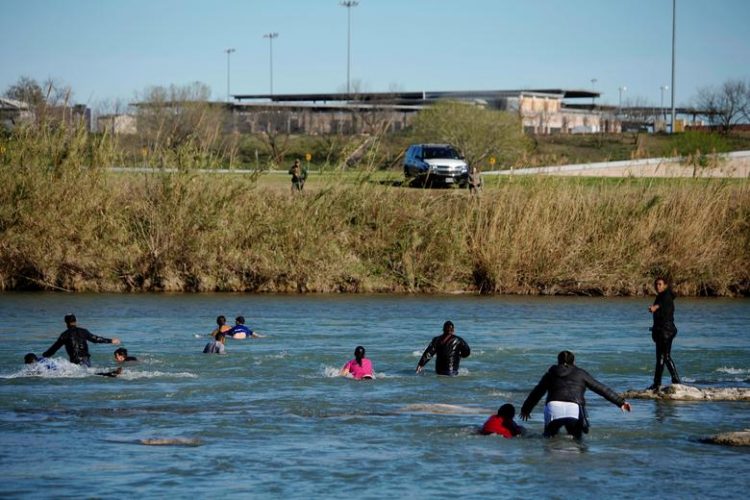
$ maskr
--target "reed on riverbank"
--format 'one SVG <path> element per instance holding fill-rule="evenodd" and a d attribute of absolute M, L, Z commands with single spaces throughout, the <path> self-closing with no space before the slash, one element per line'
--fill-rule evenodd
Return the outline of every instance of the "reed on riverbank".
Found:
<path fill-rule="evenodd" d="M 285 190 L 262 190 L 251 176 L 220 176 L 194 173 L 112 174 L 87 165 L 62 161 L 56 166 L 0 167 L 0 287 L 4 290 L 325 292 L 462 292 L 540 294 L 634 295 L 649 293 L 653 276 L 667 274 L 682 295 L 750 295 L 750 185 L 747 181 L 681 180 L 654 183 L 626 180 L 621 182 L 544 178 L 509 179 L 473 198 L 462 190 L 427 190 L 383 185 L 364 178 L 352 184 L 329 183 L 295 197 Z"/>

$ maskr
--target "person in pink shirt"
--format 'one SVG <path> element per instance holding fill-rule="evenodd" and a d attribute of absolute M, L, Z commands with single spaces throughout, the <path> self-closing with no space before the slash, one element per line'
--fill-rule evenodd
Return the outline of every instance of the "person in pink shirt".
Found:
<path fill-rule="evenodd" d="M 358 380 L 363 379 L 370 379 L 374 378 L 374 374 L 371 361 L 365 357 L 365 349 L 361 346 L 357 346 L 354 353 L 355 358 L 351 360 L 342 368 L 341 373 L 342 376 L 346 376 L 351 375 L 353 378 Z"/>

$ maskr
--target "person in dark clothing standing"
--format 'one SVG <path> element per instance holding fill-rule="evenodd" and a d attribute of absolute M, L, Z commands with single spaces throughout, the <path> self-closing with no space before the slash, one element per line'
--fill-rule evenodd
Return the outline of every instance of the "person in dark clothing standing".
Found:
<path fill-rule="evenodd" d="M 292 176 L 291 179 L 292 185 L 291 189 L 293 193 L 302 191 L 307 177 L 307 169 L 303 166 L 301 164 L 299 159 L 296 159 L 294 163 L 290 169 L 288 173 Z"/>
<path fill-rule="evenodd" d="M 50 348 L 42 354 L 44 358 L 50 358 L 64 345 L 70 361 L 72 363 L 91 367 L 89 350 L 87 340 L 96 343 L 111 343 L 117 345 L 121 344 L 118 338 L 111 339 L 91 334 L 88 330 L 77 327 L 77 321 L 74 314 L 67 314 L 64 318 L 67 328 Z"/>
<path fill-rule="evenodd" d="M 674 295 L 666 278 L 658 277 L 654 283 L 657 294 L 655 301 L 648 309 L 653 314 L 652 338 L 656 348 L 656 360 L 653 383 L 648 389 L 656 391 L 660 390 L 662 376 L 665 364 L 670 372 L 672 383 L 679 384 L 680 380 L 677 370 L 671 355 L 671 350 L 673 339 L 678 334 L 674 322 Z"/>
<path fill-rule="evenodd" d="M 450 321 L 446 321 L 443 326 L 443 334 L 433 338 L 421 357 L 416 368 L 416 373 L 421 373 L 425 365 L 433 356 L 437 355 L 435 367 L 437 375 L 454 376 L 458 374 L 460 359 L 470 356 L 470 346 L 461 338 L 454 334 L 455 329 L 454 324 Z"/>
<path fill-rule="evenodd" d="M 586 389 L 590 389 L 619 407 L 624 411 L 631 411 L 631 405 L 611 389 L 593 378 L 589 373 L 574 364 L 575 358 L 573 353 L 569 351 L 563 351 L 558 354 L 558 364 L 551 366 L 524 402 L 521 411 L 521 418 L 525 421 L 529 419 L 531 411 L 546 392 L 547 396 L 544 413 L 545 420 L 544 437 L 554 437 L 562 427 L 566 428 L 567 433 L 578 439 L 582 438 L 582 433 L 588 433 L 588 422 L 584 394 Z"/>

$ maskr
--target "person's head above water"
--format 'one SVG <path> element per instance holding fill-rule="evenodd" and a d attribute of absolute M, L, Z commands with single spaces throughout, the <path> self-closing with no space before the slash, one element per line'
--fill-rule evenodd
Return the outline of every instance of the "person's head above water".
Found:
<path fill-rule="evenodd" d="M 24 363 L 27 364 L 31 364 L 36 362 L 40 359 L 33 353 L 27 353 L 24 357 Z"/>
<path fill-rule="evenodd" d="M 357 346 L 355 349 L 354 354 L 356 361 L 360 367 L 361 365 L 362 367 L 362 360 L 365 356 L 365 348 L 362 346 Z"/>
<path fill-rule="evenodd" d="M 237 316 L 235 319 L 236 324 L 238 325 L 242 325 L 245 323 L 245 319 L 244 316 Z"/>
<path fill-rule="evenodd" d="M 120 362 L 125 361 L 128 355 L 128 353 L 127 349 L 123 348 L 119 348 L 114 351 L 114 357 L 116 361 Z"/>
<path fill-rule="evenodd" d="M 216 335 L 215 340 L 219 342 L 224 343 L 225 339 L 225 333 L 223 332 L 218 332 Z"/>
<path fill-rule="evenodd" d="M 220 327 L 225 325 L 226 321 L 226 319 L 224 315 L 219 315 L 221 316 L 217 316 L 216 321 L 217 325 L 220 326 Z"/>
<path fill-rule="evenodd" d="M 563 365 L 574 365 L 575 357 L 573 353 L 569 351 L 565 350 L 560 352 L 557 357 L 558 364 Z"/>
<path fill-rule="evenodd" d="M 454 324 L 450 321 L 446 321 L 443 326 L 443 335 L 450 335 L 454 333 L 455 329 Z"/>
<path fill-rule="evenodd" d="M 75 325 L 77 322 L 76 316 L 72 313 L 67 313 L 64 318 L 64 322 L 69 326 Z"/>
<path fill-rule="evenodd" d="M 512 420 L 515 416 L 516 411 L 514 405 L 508 403 L 504 404 L 498 409 L 497 414 L 498 416 L 507 420 Z"/>

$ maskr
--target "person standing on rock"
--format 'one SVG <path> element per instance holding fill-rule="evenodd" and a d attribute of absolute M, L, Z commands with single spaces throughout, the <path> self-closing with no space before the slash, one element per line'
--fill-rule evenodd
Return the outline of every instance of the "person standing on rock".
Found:
<path fill-rule="evenodd" d="M 656 360 L 653 383 L 648 389 L 656 391 L 660 390 L 662 376 L 665 365 L 669 370 L 673 384 L 679 384 L 680 380 L 677 370 L 671 355 L 672 342 L 677 333 L 674 321 L 674 295 L 666 278 L 658 277 L 654 282 L 657 295 L 653 304 L 647 309 L 653 314 L 652 339 L 655 343 L 656 353 Z"/>

